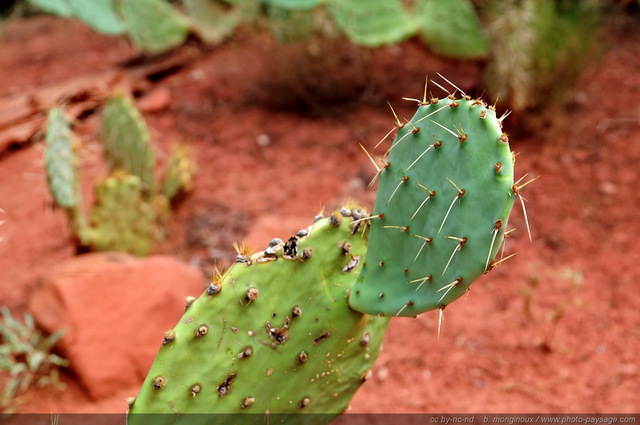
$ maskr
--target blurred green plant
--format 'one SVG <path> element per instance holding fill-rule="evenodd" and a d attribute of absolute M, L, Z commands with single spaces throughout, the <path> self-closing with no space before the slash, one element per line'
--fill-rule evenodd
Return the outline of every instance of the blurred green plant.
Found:
<path fill-rule="evenodd" d="M 490 58 L 485 75 L 485 84 L 489 92 L 500 97 L 501 102 L 513 110 L 521 111 L 539 106 L 543 102 L 556 101 L 561 100 L 562 95 L 583 69 L 596 34 L 600 18 L 600 5 L 598 0 L 490 0 L 486 19 L 491 41 L 491 49 Z"/>
<path fill-rule="evenodd" d="M 122 93 L 115 93 L 106 102 L 102 110 L 100 136 L 110 174 L 95 187 L 95 202 L 88 216 L 84 213 L 84 204 L 81 187 L 78 156 L 79 140 L 72 131 L 70 123 L 63 108 L 57 107 L 51 110 L 48 117 L 44 158 L 48 182 L 55 203 L 66 211 L 70 229 L 79 248 L 100 251 L 121 251 L 143 256 L 149 254 L 155 241 L 163 237 L 163 227 L 170 215 L 171 200 L 181 193 L 192 188 L 195 167 L 188 146 L 179 146 L 169 155 L 167 168 L 160 186 L 155 181 L 156 159 L 146 124 L 130 97 Z"/>
<path fill-rule="evenodd" d="M 144 51 L 157 53 L 170 49 L 183 43 L 189 31 L 189 22 L 182 14 L 177 12 L 167 1 L 161 0 L 94 0 L 90 1 L 82 0 L 28 0 L 29 3 L 49 13 L 68 18 L 72 18 L 80 20 L 98 32 L 109 35 L 127 35 L 135 46 Z"/>
<path fill-rule="evenodd" d="M 416 0 L 412 2 L 396 0 L 181 0 L 170 2 L 166 0 L 94 0 L 90 2 L 83 0 L 27 0 L 32 4 L 47 12 L 61 16 L 80 20 L 101 33 L 112 35 L 126 35 L 136 47 L 145 52 L 158 53 L 182 44 L 189 34 L 193 32 L 209 43 L 219 43 L 232 34 L 238 25 L 259 19 L 268 20 L 274 9 L 289 11 L 306 11 L 314 9 L 325 9 L 335 22 L 338 29 L 353 43 L 370 47 L 396 43 L 418 34 L 438 53 L 463 58 L 484 57 L 488 52 L 488 44 L 480 26 L 471 0 Z"/>
<path fill-rule="evenodd" d="M 82 0 L 27 0 L 47 12 L 81 20 L 96 30 L 106 34 L 126 35 L 136 47 L 145 52 L 158 53 L 182 44 L 191 32 L 209 43 L 221 43 L 242 23 L 258 22 L 270 28 L 276 40 L 282 43 L 311 39 L 317 46 L 321 39 L 330 51 L 333 45 L 325 41 L 343 37 L 354 45 L 370 48 L 397 43 L 414 36 L 421 38 L 435 54 L 460 59 L 487 59 L 485 83 L 490 96 L 500 98 L 505 106 L 517 111 L 532 108 L 551 95 L 558 97 L 582 69 L 598 25 L 602 0 L 246 0 L 96 0 L 89 2 Z M 331 55 L 319 56 L 302 52 L 299 64 L 306 60 L 314 63 L 331 60 Z M 334 55 L 340 50 L 332 49 Z"/>
<path fill-rule="evenodd" d="M 12 413 L 20 402 L 19 397 L 31 387 L 43 387 L 48 385 L 61 386 L 62 384 L 59 378 L 59 368 L 68 366 L 70 362 L 51 352 L 53 348 L 64 333 L 63 329 L 48 336 L 43 335 L 36 327 L 32 315 L 24 313 L 24 323 L 14 318 L 7 307 L 3 306 L 0 309 L 1 314 L 0 327 L 0 374 L 3 383 L 0 395 L 0 412 L 7 413 Z"/>
<path fill-rule="evenodd" d="M 488 50 L 487 42 L 481 30 L 471 2 L 466 0 L 460 1 L 418 0 L 413 5 L 403 0 L 264 0 L 265 22 L 276 41 L 271 62 L 273 67 L 266 86 L 274 89 L 279 95 L 273 97 L 280 106 L 292 106 L 296 109 L 316 113 L 335 113 L 359 99 L 367 90 L 371 79 L 370 48 L 397 43 L 418 34 L 435 51 L 443 55 L 465 58 L 482 57 Z"/>
<path fill-rule="evenodd" d="M 313 114 L 337 113 L 357 101 L 366 91 L 371 77 L 370 54 L 368 49 L 348 41 L 326 8 L 314 8 L 294 10 L 277 7 L 269 7 L 267 21 L 270 32 L 277 42 L 273 44 L 265 80 L 262 86 L 274 94 L 268 96 L 268 102 L 275 106 Z"/>

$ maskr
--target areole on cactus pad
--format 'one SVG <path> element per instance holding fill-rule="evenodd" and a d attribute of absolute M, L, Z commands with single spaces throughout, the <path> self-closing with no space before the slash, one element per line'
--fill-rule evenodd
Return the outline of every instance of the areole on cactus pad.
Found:
<path fill-rule="evenodd" d="M 441 99 L 426 99 L 426 94 L 412 119 L 404 123 L 397 121 L 398 133 L 378 171 L 379 180 L 373 216 L 370 220 L 370 238 L 363 270 L 350 294 L 349 302 L 352 308 L 370 314 L 394 316 L 415 316 L 424 312 L 444 307 L 466 293 L 473 281 L 495 265 L 494 259 L 503 241 L 509 215 L 517 194 L 517 188 L 514 184 L 514 162 L 505 133 L 494 109 L 481 100 L 463 96 L 457 99 L 454 95 Z"/>

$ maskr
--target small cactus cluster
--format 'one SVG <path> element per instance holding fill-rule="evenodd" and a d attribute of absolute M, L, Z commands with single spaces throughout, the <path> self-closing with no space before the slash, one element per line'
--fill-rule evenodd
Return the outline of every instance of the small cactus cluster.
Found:
<path fill-rule="evenodd" d="M 182 146 L 174 150 L 169 159 L 161 189 L 155 182 L 155 156 L 147 128 L 140 114 L 129 97 L 117 92 L 107 100 L 103 108 L 100 136 L 111 173 L 95 187 L 95 202 L 87 217 L 84 211 L 84 203 L 81 188 L 78 153 L 81 144 L 73 131 L 63 108 L 57 107 L 51 110 L 48 117 L 44 158 L 49 186 L 55 203 L 66 211 L 72 234 L 80 248 L 101 251 L 119 251 L 142 255 L 147 255 L 161 234 L 161 224 L 170 211 L 170 202 L 180 191 L 191 188 L 195 166 L 186 147 Z"/>
<path fill-rule="evenodd" d="M 175 327 L 159 338 L 160 351 L 137 397 L 130 399 L 129 424 L 144 423 L 155 412 L 154 423 L 196 423 L 199 418 L 234 421 L 238 417 L 217 414 L 254 413 L 263 422 L 326 423 L 345 410 L 356 389 L 369 376 L 390 316 L 415 316 L 425 311 L 442 309 L 467 292 L 471 283 L 505 259 L 495 260 L 504 239 L 510 212 L 520 189 L 528 183 L 514 182 L 514 160 L 508 141 L 494 107 L 466 95 L 427 99 L 427 88 L 422 100 L 415 100 L 419 108 L 412 119 L 402 123 L 396 116 L 396 136 L 382 159 L 367 153 L 377 168 L 378 189 L 373 214 L 351 205 L 325 218 L 319 217 L 312 225 L 285 241 L 275 238 L 263 252 L 251 253 L 239 248 L 236 263 L 224 273 L 217 273 L 200 298 L 187 298 L 186 311 Z M 325 413 L 321 415 L 286 416 L 298 413 Z M 191 416 L 187 413 L 205 413 L 213 416 Z"/>

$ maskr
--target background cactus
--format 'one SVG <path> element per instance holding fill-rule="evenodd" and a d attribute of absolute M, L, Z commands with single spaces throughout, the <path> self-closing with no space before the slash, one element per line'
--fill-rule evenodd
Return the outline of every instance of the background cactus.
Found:
<path fill-rule="evenodd" d="M 28 0 L 34 5 L 48 12 L 71 18 L 80 19 L 97 31 L 111 35 L 126 34 L 134 45 L 145 52 L 157 53 L 171 49 L 183 43 L 191 30 L 209 43 L 219 43 L 231 34 L 241 23 L 250 22 L 261 16 L 261 11 L 276 8 L 292 11 L 309 11 L 322 8 L 328 10 L 343 34 L 354 43 L 372 47 L 399 42 L 420 33 L 428 43 L 438 49 L 440 41 L 445 43 L 439 52 L 457 57 L 474 57 L 483 56 L 488 52 L 471 0 L 419 0 L 415 2 L 396 0 L 266 0 L 260 2 L 253 0 L 181 0 L 177 1 L 157 0 L 100 0 L 93 6 L 77 0 Z M 450 13 L 439 13 L 443 7 Z"/>
<path fill-rule="evenodd" d="M 106 160 L 111 170 L 124 169 L 134 175 L 138 176 L 148 192 L 152 194 L 155 183 L 155 155 L 150 142 L 150 136 L 146 125 L 139 112 L 135 107 L 131 99 L 123 93 L 114 93 L 106 102 L 102 111 L 102 118 L 100 132 L 100 137 L 104 150 Z"/>
<path fill-rule="evenodd" d="M 366 250 L 366 226 L 354 224 L 355 218 L 366 214 L 357 208 L 316 220 L 308 229 L 303 229 L 285 242 L 275 238 L 264 251 L 252 254 L 240 249 L 236 263 L 225 272 L 214 276 L 210 286 L 197 300 L 187 298 L 186 311 L 174 329 L 166 331 L 158 355 L 141 390 L 132 405 L 128 418 L 128 424 L 148 423 L 149 419 L 143 413 L 248 413 L 276 416 L 270 421 L 279 422 L 287 418 L 278 415 L 290 413 L 323 413 L 305 416 L 308 423 L 325 423 L 344 410 L 358 387 L 370 374 L 370 369 L 378 353 L 388 320 L 358 313 L 347 306 L 347 294 L 362 266 L 360 261 Z M 153 423 L 174 423 L 182 417 L 189 422 L 211 418 L 172 415 L 153 417 Z M 292 417 L 297 424 L 301 419 Z"/>
<path fill-rule="evenodd" d="M 349 39 L 356 43 L 368 46 L 376 46 L 398 42 L 414 34 L 417 26 L 400 0 L 332 0 L 330 9 L 338 25 Z"/>
<path fill-rule="evenodd" d="M 192 188 L 195 166 L 186 147 L 178 146 L 170 155 L 161 188 L 155 183 L 155 156 L 146 124 L 130 98 L 122 93 L 116 93 L 106 101 L 103 111 L 100 135 L 103 143 L 105 156 L 111 170 L 111 174 L 96 186 L 96 200 L 88 218 L 84 211 L 82 194 L 80 188 L 79 162 L 77 154 L 80 144 L 73 132 L 62 108 L 52 108 L 48 118 L 44 158 L 48 181 L 55 203 L 66 211 L 71 230 L 80 247 L 101 251 L 111 250 L 128 252 L 138 255 L 146 255 L 151 251 L 154 241 L 162 236 L 162 225 L 170 213 L 170 201 L 182 191 Z"/>
<path fill-rule="evenodd" d="M 485 57 L 489 50 L 489 43 L 481 28 L 479 20 L 473 4 L 470 0 L 424 0 L 416 3 L 414 11 L 414 19 L 422 37 L 434 52 L 444 56 L 469 59 Z"/>
<path fill-rule="evenodd" d="M 189 21 L 185 16 L 177 12 L 169 2 L 156 0 L 113 0 L 112 4 L 122 21 L 128 35 L 134 45 L 139 46 L 144 50 L 151 53 L 156 53 L 168 50 L 181 44 L 186 38 L 190 29 Z"/>
<path fill-rule="evenodd" d="M 607 3 L 601 0 L 488 0 L 482 1 L 462 0 L 264 0 L 260 2 L 253 0 L 102 0 L 89 3 L 76 0 L 27 0 L 43 10 L 63 16 L 82 20 L 96 30 L 109 35 L 126 34 L 134 45 L 143 52 L 159 53 L 183 44 L 191 31 L 208 43 L 221 43 L 242 23 L 264 22 L 273 29 L 272 18 L 280 20 L 289 12 L 301 12 L 308 15 L 327 15 L 330 19 L 312 19 L 304 30 L 310 33 L 323 30 L 327 23 L 353 44 L 373 48 L 401 42 L 415 36 L 421 37 L 432 51 L 442 56 L 464 59 L 486 59 L 485 85 L 492 96 L 499 97 L 514 111 L 532 108 L 547 100 L 550 92 L 557 96 L 559 86 L 568 86 L 582 70 L 597 29 L 602 7 Z M 292 25 L 299 25 L 299 16 L 291 13 Z M 277 41 L 283 41 L 281 29 L 274 33 Z M 308 56 L 307 60 L 315 62 L 318 58 Z"/>
<path fill-rule="evenodd" d="M 364 268 L 350 295 L 350 305 L 358 311 L 395 316 L 413 316 L 426 311 L 444 307 L 465 293 L 476 278 L 492 268 L 494 258 L 502 242 L 510 212 L 516 196 L 513 178 L 513 160 L 506 135 L 501 130 L 501 119 L 496 118 L 495 111 L 481 100 L 463 96 L 427 100 L 425 96 L 413 118 L 405 123 L 398 121 L 398 134 L 388 150 L 389 155 L 379 173 L 379 182 L 371 225 L 370 241 Z"/>
<path fill-rule="evenodd" d="M 62 108 L 53 108 L 48 114 L 48 126 L 46 136 L 47 149 L 45 151 L 44 157 L 50 189 L 56 203 L 63 208 L 70 208 L 82 201 L 82 195 L 79 189 L 79 170 L 77 154 L 78 142 L 71 131 L 70 124 Z"/>
<path fill-rule="evenodd" d="M 89 3 L 82 0 L 29 0 L 29 2 L 45 11 L 62 16 L 81 20 L 97 31 L 110 35 L 116 35 L 127 34 L 132 42 L 141 50 L 152 53 L 156 53 L 170 49 L 179 45 L 186 39 L 190 29 L 189 21 L 165 0 L 95 0 Z"/>
<path fill-rule="evenodd" d="M 514 111 L 521 111 L 548 103 L 550 99 L 559 100 L 583 69 L 599 25 L 601 4 L 599 0 L 589 1 L 571 0 L 567 1 L 545 0 L 493 0 L 488 3 L 486 15 L 487 29 L 492 42 L 489 62 L 485 75 L 485 83 L 489 91 L 500 95 L 501 102 Z"/>
<path fill-rule="evenodd" d="M 64 209 L 67 214 L 69 224 L 72 233 L 80 245 L 85 245 L 89 243 L 87 232 L 88 227 L 83 209 L 83 198 L 80 183 L 79 162 L 77 154 L 79 147 L 79 141 L 72 132 L 69 121 L 62 108 L 58 107 L 49 111 L 46 136 L 46 147 L 44 153 L 44 159 L 49 188 L 56 204 Z"/>
<path fill-rule="evenodd" d="M 90 229 L 90 238 L 93 249 L 100 251 L 112 251 L 127 252 L 139 255 L 145 255 L 150 252 L 157 235 L 157 218 L 152 205 L 143 199 L 142 183 L 139 177 L 122 171 L 111 174 L 96 186 L 96 200 L 89 217 Z"/>

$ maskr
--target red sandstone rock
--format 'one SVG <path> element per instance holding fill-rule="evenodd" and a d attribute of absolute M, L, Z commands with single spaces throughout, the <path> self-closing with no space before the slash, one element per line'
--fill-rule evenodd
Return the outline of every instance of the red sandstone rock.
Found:
<path fill-rule="evenodd" d="M 58 346 L 62 355 L 70 361 L 71 367 L 92 398 L 99 399 L 113 394 L 120 389 L 138 386 L 142 383 L 162 341 L 163 332 L 174 327 L 184 310 L 184 298 L 189 295 L 198 296 L 204 289 L 203 277 L 200 272 L 168 256 L 156 256 L 143 259 L 119 253 L 96 253 L 77 257 L 59 265 L 43 278 L 42 282 L 30 297 L 29 308 L 37 322 L 44 330 L 51 332 L 64 327 L 67 331 Z"/>

